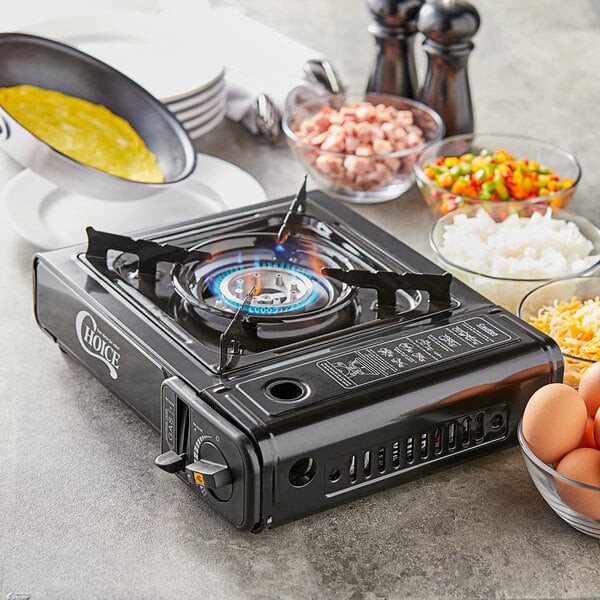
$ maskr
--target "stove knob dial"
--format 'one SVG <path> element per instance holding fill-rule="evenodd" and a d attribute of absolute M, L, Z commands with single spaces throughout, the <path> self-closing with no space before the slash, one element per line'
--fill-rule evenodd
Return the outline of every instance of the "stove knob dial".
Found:
<path fill-rule="evenodd" d="M 195 482 L 200 485 L 204 485 L 207 489 L 216 490 L 231 484 L 231 474 L 229 468 L 225 465 L 206 460 L 200 460 L 186 466 L 186 470 L 192 474 Z"/>
<path fill-rule="evenodd" d="M 232 480 L 231 472 L 223 455 L 219 449 L 211 442 L 203 442 L 200 448 L 198 460 L 186 466 L 186 470 L 192 477 L 195 484 L 202 485 L 207 489 L 212 491 L 218 499 L 223 500 L 227 499 L 223 495 L 230 496 Z"/>

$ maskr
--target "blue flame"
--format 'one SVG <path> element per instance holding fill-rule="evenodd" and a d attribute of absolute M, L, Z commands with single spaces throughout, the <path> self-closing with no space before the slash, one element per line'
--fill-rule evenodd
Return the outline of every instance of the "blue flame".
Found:
<path fill-rule="evenodd" d="M 317 301 L 319 297 L 318 291 L 313 288 L 312 293 L 306 298 L 299 302 L 284 306 L 273 305 L 267 306 L 257 306 L 250 304 L 246 307 L 247 314 L 254 315 L 273 315 L 299 311 L 311 305 Z M 220 290 L 222 281 L 233 273 L 247 269 L 249 265 L 236 265 L 222 272 L 215 278 L 208 281 L 207 284 L 208 288 L 213 295 L 219 297 L 222 302 L 236 311 L 242 308 L 242 302 L 237 302 L 222 296 Z M 321 285 L 311 272 L 297 267 L 288 263 L 272 263 L 255 260 L 253 266 L 258 269 L 267 267 L 287 270 L 299 273 L 318 285 Z"/>

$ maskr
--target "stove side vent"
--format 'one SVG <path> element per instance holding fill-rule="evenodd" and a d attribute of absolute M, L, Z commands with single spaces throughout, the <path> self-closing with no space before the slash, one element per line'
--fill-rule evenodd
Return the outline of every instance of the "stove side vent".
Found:
<path fill-rule="evenodd" d="M 449 459 L 454 456 L 462 455 L 506 437 L 508 430 L 508 405 L 501 404 L 428 425 L 427 429 L 416 421 L 412 428 L 406 421 L 402 425 L 402 431 L 396 437 L 365 447 L 358 448 L 353 452 L 328 461 L 325 468 L 326 478 L 326 497 L 333 497 L 355 489 L 370 485 L 391 477 L 402 476 L 407 479 L 421 475 L 432 463 Z"/>

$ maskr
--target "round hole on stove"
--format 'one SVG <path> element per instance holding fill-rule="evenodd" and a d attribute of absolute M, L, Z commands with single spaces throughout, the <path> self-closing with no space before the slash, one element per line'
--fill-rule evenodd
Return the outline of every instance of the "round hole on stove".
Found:
<path fill-rule="evenodd" d="M 331 470 L 328 476 L 330 482 L 335 483 L 339 480 L 341 476 L 341 472 L 338 468 Z"/>
<path fill-rule="evenodd" d="M 492 428 L 496 429 L 500 428 L 503 424 L 504 420 L 503 416 L 501 414 L 497 414 L 493 416 L 491 420 L 491 424 Z"/>
<path fill-rule="evenodd" d="M 278 401 L 288 402 L 292 402 L 300 400 L 308 395 L 308 388 L 300 382 L 288 379 L 274 380 L 267 384 L 266 388 L 266 392 L 269 396 Z"/>
<path fill-rule="evenodd" d="M 309 457 L 305 457 L 296 461 L 291 468 L 289 474 L 289 482 L 295 487 L 302 487 L 311 482 L 316 473 L 316 464 L 313 458 Z"/>

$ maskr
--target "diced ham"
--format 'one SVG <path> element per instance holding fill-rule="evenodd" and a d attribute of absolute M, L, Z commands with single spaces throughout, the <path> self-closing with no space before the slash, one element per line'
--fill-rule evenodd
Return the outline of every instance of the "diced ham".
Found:
<path fill-rule="evenodd" d="M 359 144 L 355 150 L 355 154 L 358 156 L 363 157 L 370 156 L 374 155 L 373 148 L 370 144 Z"/>
<path fill-rule="evenodd" d="M 371 103 L 363 102 L 365 103 L 360 103 L 356 110 L 356 115 L 358 120 L 363 122 L 366 121 L 370 121 L 374 120 L 377 112 L 377 109 Z"/>
<path fill-rule="evenodd" d="M 361 174 L 367 173 L 369 171 L 372 161 L 368 159 L 352 155 L 348 155 L 344 160 L 343 165 L 349 172 L 356 175 Z"/>
<path fill-rule="evenodd" d="M 315 161 L 316 168 L 324 174 L 333 175 L 338 175 L 343 174 L 344 168 L 343 164 L 344 160 L 342 157 L 334 156 L 326 154 L 320 154 Z"/>
<path fill-rule="evenodd" d="M 411 125 L 414 123 L 413 112 L 406 110 L 402 110 L 397 112 L 396 120 L 399 124 L 406 125 Z"/>
<path fill-rule="evenodd" d="M 345 140 L 345 152 L 350 153 L 355 153 L 356 149 L 358 148 L 359 142 L 358 138 L 353 136 L 348 136 Z"/>
<path fill-rule="evenodd" d="M 399 158 L 394 157 L 392 158 L 388 158 L 382 159 L 384 165 L 391 171 L 395 173 L 400 169 L 402 162 L 403 161 Z"/>
<path fill-rule="evenodd" d="M 399 172 L 407 173 L 414 164 L 415 155 L 399 157 L 394 156 L 378 157 L 420 146 L 426 142 L 423 132 L 414 122 L 413 113 L 409 110 L 399 110 L 394 107 L 383 104 L 374 105 L 369 102 L 358 102 L 340 107 L 339 111 L 329 106 L 324 107 L 316 114 L 302 121 L 296 132 L 299 138 L 313 146 L 319 147 L 319 151 L 301 150 L 304 158 L 335 186 L 343 189 L 368 191 L 377 189 L 387 184 Z M 327 152 L 346 154 L 341 156 Z"/>
<path fill-rule="evenodd" d="M 369 190 L 376 189 L 389 182 L 395 173 L 389 169 L 384 165 L 380 163 L 376 163 L 373 169 L 363 174 L 357 175 L 355 182 L 356 186 L 363 190 Z"/>
<path fill-rule="evenodd" d="M 353 121 L 345 121 L 343 124 L 343 130 L 347 136 L 355 136 L 356 134 L 356 123 Z"/>
<path fill-rule="evenodd" d="M 345 137 L 343 132 L 338 132 L 329 134 L 322 144 L 320 149 L 334 152 L 344 152 L 345 148 Z"/>
<path fill-rule="evenodd" d="M 406 140 L 409 147 L 413 147 L 421 145 L 423 143 L 422 139 L 423 138 L 416 133 L 412 131 L 410 131 L 408 135 Z"/>
<path fill-rule="evenodd" d="M 328 136 L 329 135 L 327 131 L 320 133 L 312 137 L 307 137 L 303 139 L 306 139 L 311 144 L 315 146 L 321 146 Z"/>
<path fill-rule="evenodd" d="M 388 154 L 393 152 L 394 148 L 393 144 L 389 141 L 384 139 L 375 139 L 372 146 L 374 154 Z"/>

